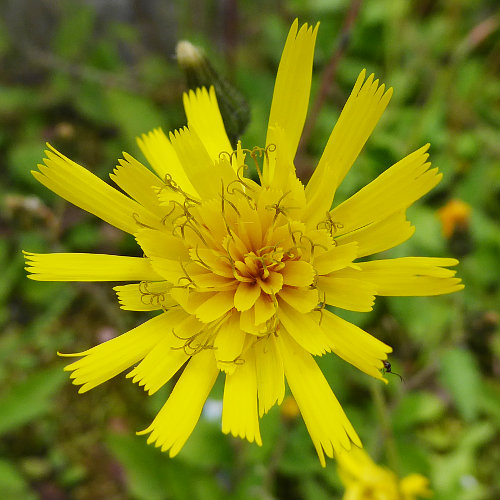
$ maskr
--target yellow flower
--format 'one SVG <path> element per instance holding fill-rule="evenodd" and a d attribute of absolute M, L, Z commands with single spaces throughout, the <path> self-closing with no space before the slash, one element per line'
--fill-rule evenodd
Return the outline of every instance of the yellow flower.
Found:
<path fill-rule="evenodd" d="M 352 165 L 393 94 L 362 70 L 314 173 L 306 187 L 297 179 L 293 161 L 305 119 L 311 83 L 313 55 L 317 29 L 293 22 L 279 65 L 264 148 L 231 150 L 213 89 L 198 89 L 183 95 L 188 126 L 167 136 L 158 128 L 137 140 L 154 173 L 126 153 L 110 177 L 127 195 L 113 188 L 51 147 L 34 177 L 57 194 L 135 237 L 145 258 L 89 254 L 26 254 L 29 276 L 34 280 L 136 282 L 115 287 L 122 309 L 140 311 L 161 311 L 156 317 L 121 336 L 83 352 L 70 355 L 82 357 L 65 368 L 83 393 L 133 366 L 127 376 L 153 394 L 181 368 L 185 367 L 167 402 L 147 429 L 148 441 L 175 456 L 191 434 L 219 371 L 225 372 L 222 431 L 261 444 L 259 419 L 285 396 L 285 378 L 301 412 L 323 466 L 327 457 L 360 441 L 312 356 L 332 351 L 370 376 L 383 380 L 381 369 L 390 347 L 324 308 L 326 304 L 354 311 L 371 311 L 375 295 L 438 295 L 462 289 L 454 272 L 443 267 L 457 265 L 454 259 L 414 257 L 356 262 L 359 258 L 394 247 L 412 236 L 414 229 L 404 216 L 406 208 L 436 185 L 442 176 L 427 163 L 427 145 L 401 160 L 352 197 L 331 210 L 335 190 Z M 256 166 L 259 183 L 245 176 L 247 163 Z"/>
<path fill-rule="evenodd" d="M 353 446 L 350 451 L 336 454 L 339 476 L 345 488 L 344 500 L 415 500 L 420 497 L 428 498 L 433 495 L 429 487 L 429 480 L 420 474 L 411 474 L 400 480 L 395 473 L 388 469 L 375 464 L 364 450 Z"/>
<path fill-rule="evenodd" d="M 448 239 L 450 239 L 456 231 L 465 231 L 468 229 L 470 220 L 471 206 L 459 199 L 451 199 L 448 203 L 438 210 L 437 214 L 441 222 L 444 236 Z"/>

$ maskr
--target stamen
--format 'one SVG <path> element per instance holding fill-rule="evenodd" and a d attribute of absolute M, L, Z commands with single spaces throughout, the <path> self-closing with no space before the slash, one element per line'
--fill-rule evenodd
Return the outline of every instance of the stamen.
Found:
<path fill-rule="evenodd" d="M 298 253 L 294 254 L 291 248 L 287 250 L 286 255 L 291 259 L 299 259 L 302 255 L 302 251 L 307 249 L 303 246 L 298 244 L 295 235 L 297 233 L 300 235 L 298 240 L 302 240 L 303 233 L 301 230 L 297 230 L 293 231 L 290 224 L 288 220 L 287 221 L 288 229 L 292 240 L 294 244 L 293 249 Z"/>
<path fill-rule="evenodd" d="M 230 237 L 230 238 L 234 239 L 231 229 L 228 222 L 226 218 L 225 207 L 224 189 L 224 186 L 222 181 L 222 185 L 221 206 L 221 213 L 227 232 Z"/>
<path fill-rule="evenodd" d="M 325 246 L 325 245 L 318 243 L 314 243 L 312 239 L 307 236 L 303 234 L 302 234 L 300 238 L 300 240 L 305 239 L 309 242 L 311 247 L 310 252 L 311 255 L 310 256 L 311 260 L 314 256 L 314 253 L 315 247 L 319 247 L 325 250 L 326 251 L 328 251 L 328 247 Z"/>
<path fill-rule="evenodd" d="M 331 234 L 329 235 L 333 237 L 334 233 L 336 233 L 338 229 L 342 229 L 344 226 L 342 223 L 336 222 L 331 218 L 331 215 L 328 211 L 326 214 L 326 220 L 322 221 L 319 222 L 316 227 L 318 229 L 325 229 Z"/>
<path fill-rule="evenodd" d="M 179 186 L 173 179 L 171 175 L 167 173 L 164 178 L 164 182 L 165 186 L 169 188 L 173 191 L 182 195 L 185 199 L 192 203 L 196 205 L 200 205 L 202 203 L 188 194 L 182 189 Z"/>
<path fill-rule="evenodd" d="M 178 280 L 177 285 L 182 288 L 187 288 L 191 286 L 196 289 L 196 285 L 192 278 L 190 277 L 185 268 L 184 264 L 182 260 L 180 260 L 179 263 L 186 276 L 181 276 Z M 183 281 L 184 280 L 188 281 L 186 285 L 180 285 L 181 281 Z"/>
<path fill-rule="evenodd" d="M 148 287 L 151 282 L 149 281 L 141 281 L 138 286 L 141 297 L 141 301 L 144 305 L 159 306 L 163 308 L 162 304 L 165 300 L 165 292 L 153 292 L 148 289 Z M 147 303 L 144 299 L 148 299 Z"/>
<path fill-rule="evenodd" d="M 265 208 L 268 210 L 275 210 L 275 214 L 273 220 L 273 224 L 275 223 L 279 215 L 281 214 L 287 217 L 287 211 L 290 210 L 294 209 L 298 209 L 300 207 L 284 207 L 280 206 L 281 202 L 285 199 L 285 197 L 291 193 L 291 191 L 288 191 L 282 195 L 276 203 L 270 205 L 266 205 Z"/>
<path fill-rule="evenodd" d="M 277 338 L 278 334 L 280 325 L 279 316 L 279 309 L 277 300 L 276 296 L 273 292 L 271 295 L 275 312 L 275 314 L 266 322 L 267 330 L 265 334 L 266 335 L 274 334 Z"/>
<path fill-rule="evenodd" d="M 222 189 L 221 193 L 222 205 L 222 212 L 224 212 L 224 204 L 226 203 L 230 205 L 239 217 L 241 216 L 241 215 L 235 204 L 226 198 L 225 199 L 224 188 L 224 184 L 222 180 L 221 179 Z"/>
<path fill-rule="evenodd" d="M 218 363 L 229 364 L 234 364 L 238 366 L 244 365 L 245 364 L 245 360 L 239 356 L 231 360 L 228 361 L 224 360 L 218 360 Z"/>
<path fill-rule="evenodd" d="M 192 339 L 202 334 L 203 332 L 203 330 L 194 335 L 187 337 L 183 337 L 179 335 L 175 332 L 175 328 L 172 328 L 172 332 L 175 337 L 180 340 L 187 341 Z M 171 347 L 171 349 L 176 350 L 182 348 L 180 347 Z"/>
<path fill-rule="evenodd" d="M 227 159 L 231 164 L 233 155 L 236 152 L 234 151 L 233 151 L 230 153 L 226 151 L 223 151 L 219 153 L 219 159 L 221 160 L 225 157 L 223 156 L 227 156 Z"/>
<path fill-rule="evenodd" d="M 323 297 L 322 301 L 319 302 L 320 305 L 312 310 L 320 313 L 320 319 L 318 324 L 321 325 L 323 317 L 323 311 L 325 310 L 326 304 L 326 293 L 323 292 Z"/>
<path fill-rule="evenodd" d="M 195 248 L 195 253 L 197 257 L 197 259 L 195 259 L 191 258 L 191 261 L 199 264 L 210 271 L 214 272 L 213 271 L 213 268 L 212 268 L 207 264 L 203 261 L 199 255 L 199 248 L 197 245 Z"/>
<path fill-rule="evenodd" d="M 141 227 L 151 229 L 155 229 L 155 228 L 140 221 L 139 219 L 140 215 L 138 213 L 134 212 L 133 211 L 132 215 L 137 225 L 139 225 Z"/>
<path fill-rule="evenodd" d="M 173 335 L 180 340 L 186 341 L 182 346 L 175 347 L 171 347 L 172 350 L 176 350 L 183 349 L 184 353 L 188 356 L 193 356 L 198 353 L 206 349 L 214 349 L 213 342 L 214 337 L 215 339 L 215 334 L 213 334 L 209 331 L 210 326 L 207 325 L 199 332 L 191 336 L 186 338 L 182 337 L 175 333 L 174 329 L 172 329 Z M 202 338 L 196 346 L 192 344 L 200 337 Z M 188 353 L 188 349 L 192 351 Z M 203 335 L 205 337 L 203 340 Z"/>
<path fill-rule="evenodd" d="M 175 236 L 182 237 L 180 238 L 185 239 L 185 229 L 190 228 L 200 239 L 206 246 L 208 246 L 205 239 L 200 231 L 193 223 L 200 225 L 194 216 L 184 207 L 185 213 L 181 215 L 174 220 L 174 227 L 171 233 Z M 185 220 L 181 223 L 177 225 L 176 221 L 185 216 Z M 175 234 L 178 230 L 181 234 Z"/>
<path fill-rule="evenodd" d="M 237 179 L 230 182 L 226 188 L 227 195 L 233 196 L 237 193 L 241 195 L 246 199 L 249 206 L 252 210 L 256 210 L 257 207 L 254 199 L 244 191 L 245 189 L 251 191 L 255 190 L 245 182 L 241 172 L 248 168 L 246 164 L 242 164 L 237 170 L 236 175 L 237 175 Z M 242 186 L 242 190 L 238 187 L 230 187 L 234 184 L 238 184 Z"/>

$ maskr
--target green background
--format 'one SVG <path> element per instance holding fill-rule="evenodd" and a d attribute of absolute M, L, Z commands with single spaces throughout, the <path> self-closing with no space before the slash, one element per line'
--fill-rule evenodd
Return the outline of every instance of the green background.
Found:
<path fill-rule="evenodd" d="M 305 181 L 314 166 L 360 69 L 365 68 L 395 89 L 393 100 L 338 194 L 342 200 L 402 157 L 430 141 L 432 162 L 445 174 L 442 183 L 408 212 L 417 229 L 415 237 L 387 255 L 458 256 L 466 290 L 450 296 L 425 298 L 378 298 L 373 313 L 343 315 L 395 348 L 389 361 L 405 381 L 391 375 L 386 388 L 330 354 L 318 361 L 372 457 L 403 475 L 416 471 L 429 477 L 437 500 L 500 498 L 500 342 L 498 331 L 500 292 L 500 14 L 497 0 L 348 1 L 344 0 L 274 1 L 51 1 L 3 0 L 0 17 L 0 490 L 5 500 L 16 499 L 262 499 L 331 499 L 343 496 L 333 460 L 322 470 L 301 418 L 285 418 L 276 407 L 261 423 L 263 448 L 221 434 L 220 420 L 205 413 L 183 451 L 172 461 L 134 434 L 147 426 L 168 395 L 169 386 L 151 398 L 121 376 L 82 396 L 77 394 L 55 353 L 83 350 L 123 332 L 148 318 L 146 314 L 121 311 L 109 284 L 38 283 L 25 278 L 21 249 L 39 252 L 68 251 L 139 255 L 133 239 L 58 198 L 36 182 L 29 172 L 42 158 L 45 141 L 105 179 L 124 150 L 142 159 L 134 137 L 160 125 L 167 131 L 186 124 L 181 104 L 186 81 L 174 58 L 176 41 L 184 38 L 203 46 L 213 65 L 243 93 L 251 109 L 251 122 L 243 137 L 245 147 L 263 146 L 275 73 L 288 28 L 297 15 L 301 22 L 321 22 L 316 51 L 312 103 L 329 67 L 334 76 L 309 140 L 297 155 L 297 169 Z M 469 226 L 446 241 L 436 211 L 455 197 L 471 205 Z M 220 400 L 223 385 L 220 379 L 212 397 Z"/>

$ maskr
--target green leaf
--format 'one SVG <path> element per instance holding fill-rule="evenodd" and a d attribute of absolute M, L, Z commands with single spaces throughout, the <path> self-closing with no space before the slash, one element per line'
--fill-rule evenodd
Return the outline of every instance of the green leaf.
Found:
<path fill-rule="evenodd" d="M 422 392 L 408 393 L 402 400 L 392 415 L 394 429 L 399 430 L 408 429 L 418 424 L 431 421 L 440 417 L 444 410 L 444 405 L 442 401 L 432 393 Z"/>
<path fill-rule="evenodd" d="M 313 446 L 309 435 L 303 422 L 299 419 L 294 425 L 289 433 L 284 452 L 279 465 L 279 470 L 285 474 L 292 475 L 314 474 L 321 470 L 321 466 Z"/>
<path fill-rule="evenodd" d="M 0 460 L 0 490 L 2 493 L 2 497 L 6 499 L 12 499 L 35 500 L 37 495 L 30 491 L 29 486 L 22 475 L 13 464 L 6 460 Z"/>
<path fill-rule="evenodd" d="M 394 316 L 407 330 L 412 339 L 420 344 L 425 345 L 430 348 L 439 344 L 453 319 L 454 313 L 454 309 L 449 304 L 454 297 L 387 297 L 386 300 L 390 310 Z"/>
<path fill-rule="evenodd" d="M 480 461 L 477 456 L 481 447 L 495 437 L 495 430 L 491 422 L 482 422 L 465 427 L 456 442 L 456 448 L 446 455 L 434 456 L 430 470 L 432 477 L 432 483 L 441 494 L 439 498 L 467 500 L 487 498 L 479 483 L 476 479 L 477 471 L 477 466 Z M 468 486 L 469 491 L 465 490 L 463 480 L 470 477 L 473 483 Z"/>
<path fill-rule="evenodd" d="M 421 203 L 410 207 L 408 211 L 408 218 L 416 228 L 415 234 L 408 243 L 408 244 L 417 255 L 446 255 L 445 242 L 442 232 L 441 225 L 435 210 L 424 205 Z"/>
<path fill-rule="evenodd" d="M 302 493 L 302 498 L 320 500 L 329 500 L 332 498 L 331 491 L 328 491 L 323 482 L 316 477 L 312 477 L 306 476 L 300 483 L 300 490 Z"/>
<path fill-rule="evenodd" d="M 145 97 L 116 89 L 109 89 L 105 95 L 110 116 L 111 121 L 115 122 L 125 138 L 132 142 L 143 133 L 147 133 L 154 128 L 161 126 L 168 130 L 165 126 L 165 118 L 155 107 L 151 100 Z"/>
<path fill-rule="evenodd" d="M 67 378 L 60 365 L 42 370 L 31 375 L 27 379 L 11 388 L 9 392 L 0 398 L 0 435 L 27 423 L 39 417 L 51 409 L 51 396 L 64 382 Z"/>
<path fill-rule="evenodd" d="M 478 412 L 478 408 L 480 388 L 480 377 L 475 360 L 470 352 L 464 349 L 458 348 L 454 348 L 447 351 L 442 355 L 441 360 L 440 378 L 443 385 L 449 392 L 459 412 L 465 420 L 470 421 L 475 419 Z"/>
<path fill-rule="evenodd" d="M 222 434 L 220 427 L 220 423 L 210 422 L 202 417 L 178 456 L 187 463 L 200 467 L 207 467 L 224 465 L 229 467 L 234 459 L 233 452 L 231 447 L 230 438 Z"/>
<path fill-rule="evenodd" d="M 59 26 L 58 31 L 54 37 L 54 47 L 55 51 L 58 55 L 66 60 L 73 60 L 82 54 L 86 47 L 86 42 L 92 38 L 92 32 L 94 25 L 96 14 L 95 10 L 90 7 L 76 4 L 71 6 L 61 18 L 62 22 Z"/>
<path fill-rule="evenodd" d="M 11 115 L 15 116 L 23 112 L 33 106 L 37 103 L 37 99 L 34 93 L 28 88 L 24 88 L 18 85 L 14 87 L 9 87 L 4 85 L 0 85 L 0 93 L 2 97 L 0 100 L 0 116 L 5 117 L 3 116 Z"/>
<path fill-rule="evenodd" d="M 483 386 L 480 395 L 480 403 L 481 409 L 485 412 L 490 415 L 497 424 L 497 427 L 500 427 L 500 386 L 497 381 L 483 381 Z"/>
<path fill-rule="evenodd" d="M 174 500 L 218 500 L 224 498 L 221 486 L 212 470 L 207 471 L 185 464 L 180 457 L 173 459 L 153 446 L 147 445 L 144 438 L 135 437 L 130 435 L 110 434 L 107 439 L 107 444 L 111 451 L 124 467 L 131 497 L 141 500 L 162 500 L 166 498 Z M 206 453 L 206 450 L 199 450 L 199 454 Z M 195 475 L 197 480 L 192 481 Z"/>
<path fill-rule="evenodd" d="M 9 152 L 8 156 L 7 165 L 9 165 L 10 172 L 14 179 L 18 182 L 38 187 L 38 184 L 30 172 L 40 161 L 43 156 L 43 143 L 37 139 L 29 139 L 22 142 L 16 143 Z"/>
<path fill-rule="evenodd" d="M 160 451 L 146 444 L 143 438 L 136 437 L 128 435 L 110 434 L 107 439 L 108 446 L 121 463 L 127 472 L 126 477 L 128 483 L 128 487 L 132 497 L 142 500 L 161 500 L 165 498 L 165 491 L 167 491 L 167 484 L 166 475 L 169 465 L 173 464 L 166 455 L 162 455 Z M 178 478 L 181 483 L 183 479 L 179 474 Z M 173 467 L 177 467 L 174 463 Z"/>

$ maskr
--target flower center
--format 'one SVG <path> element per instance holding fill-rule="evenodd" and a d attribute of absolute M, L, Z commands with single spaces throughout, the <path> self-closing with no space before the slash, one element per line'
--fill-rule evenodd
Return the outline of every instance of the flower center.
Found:
<path fill-rule="evenodd" d="M 313 311 L 322 301 L 316 288 L 316 272 L 313 265 L 315 256 L 332 248 L 334 244 L 329 226 L 309 229 L 300 221 L 301 187 L 292 185 L 288 191 L 262 186 L 238 174 L 236 180 L 222 182 L 219 196 L 200 201 L 181 190 L 170 177 L 164 181 L 170 192 L 170 210 L 164 220 L 165 226 L 183 247 L 179 264 L 172 264 L 173 297 L 205 326 L 202 331 L 215 332 L 230 318 L 237 319 L 242 331 L 259 336 L 275 333 L 280 329 L 280 308 L 299 308 L 301 312 Z M 230 162 L 238 156 L 241 150 L 236 153 L 220 160 Z M 205 346 L 212 341 L 206 340 L 201 345 Z"/>

